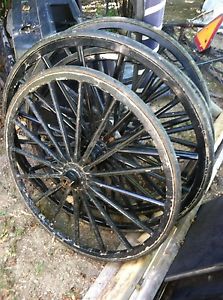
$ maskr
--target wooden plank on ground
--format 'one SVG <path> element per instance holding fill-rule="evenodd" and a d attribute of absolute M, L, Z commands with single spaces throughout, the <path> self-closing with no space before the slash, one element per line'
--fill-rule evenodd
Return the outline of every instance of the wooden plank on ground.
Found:
<path fill-rule="evenodd" d="M 223 114 L 222 112 L 216 120 L 214 124 L 215 138 L 215 151 L 216 151 L 223 140 Z"/>
<path fill-rule="evenodd" d="M 106 265 L 104 269 L 83 299 L 86 300 L 128 300 L 153 300 L 160 286 L 163 281 L 168 270 L 178 252 L 179 249 L 202 202 L 202 200 L 195 208 L 174 227 L 167 240 L 156 250 L 144 257 L 130 262 L 116 264 L 110 263 Z M 221 113 L 214 124 L 215 134 L 215 151 L 218 153 L 209 187 L 214 179 L 215 175 L 223 160 L 223 113 Z M 106 274 L 111 274 L 108 276 L 102 274 Z"/>

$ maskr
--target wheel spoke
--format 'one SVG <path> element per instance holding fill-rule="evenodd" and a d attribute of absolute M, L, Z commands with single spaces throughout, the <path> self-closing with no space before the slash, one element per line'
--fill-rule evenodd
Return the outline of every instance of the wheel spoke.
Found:
<path fill-rule="evenodd" d="M 42 141 L 38 139 L 38 137 L 31 132 L 28 128 L 23 125 L 20 121 L 16 120 L 14 122 L 16 126 L 17 126 L 32 140 L 43 150 L 56 161 L 59 163 L 61 163 L 61 162 L 56 156 Z"/>
<path fill-rule="evenodd" d="M 148 155 L 156 157 L 160 156 L 157 150 L 157 149 L 149 147 L 144 147 L 146 146 L 138 148 L 136 147 L 132 147 L 120 150 L 119 151 L 119 152 L 124 153 L 140 155 Z M 198 160 L 198 153 L 194 152 L 177 150 L 175 151 L 177 158 L 184 159 Z"/>
<path fill-rule="evenodd" d="M 158 167 L 150 167 L 154 170 L 150 172 L 146 174 L 145 173 L 141 175 L 145 181 L 147 185 L 148 186 L 149 186 L 158 193 L 161 197 L 165 197 L 166 196 L 165 192 L 164 192 L 152 181 L 151 176 L 155 174 L 156 173 L 152 172 L 156 170 L 159 171 L 162 169 L 161 166 L 156 166 Z M 125 158 L 122 157 L 117 155 L 113 158 L 117 160 L 118 160 L 119 164 L 121 162 L 122 164 L 130 166 L 134 168 L 137 168 L 138 165 L 133 161 L 131 162 Z M 147 191 L 135 180 L 129 176 L 126 176 L 126 178 L 135 188 L 137 185 L 138 190 L 144 193 L 145 194 L 147 194 Z"/>
<path fill-rule="evenodd" d="M 160 170 L 160 167 L 146 167 L 142 168 L 136 168 L 132 169 L 118 170 L 114 171 L 104 172 L 91 173 L 92 176 L 108 177 L 109 176 L 121 176 L 135 174 L 145 173 L 149 173 L 153 171 L 157 171 Z"/>
<path fill-rule="evenodd" d="M 133 169 L 138 167 L 138 165 L 136 163 L 129 159 L 123 157 L 123 156 L 115 154 L 112 160 L 113 165 L 117 168 L 118 168 L 120 163 L 126 166 L 133 168 Z M 133 187 L 136 192 L 136 187 L 137 187 L 139 191 L 143 193 L 145 195 L 149 194 L 148 193 L 144 188 L 144 187 L 139 184 L 137 180 L 136 182 L 130 175 L 126 175 L 125 177 L 128 182 L 130 182 L 131 186 L 132 187 Z M 159 169 L 160 171 L 160 168 Z M 137 178 L 138 180 L 138 177 Z"/>
<path fill-rule="evenodd" d="M 146 87 L 141 94 L 141 100 L 142 98 L 145 102 L 146 98 L 148 102 L 148 100 L 163 84 L 163 80 L 159 79 L 157 80 L 153 83 L 153 85 Z M 166 86 L 165 87 L 166 89 Z"/>
<path fill-rule="evenodd" d="M 63 95 L 67 101 L 75 116 L 76 116 L 76 106 L 74 104 L 73 100 L 68 93 L 66 89 L 64 84 L 59 81 L 55 80 L 57 81 L 55 81 L 58 86 L 60 89 Z M 50 61 L 48 57 L 47 56 L 43 56 L 42 59 L 44 63 L 48 69 L 52 68 L 53 66 Z"/>
<path fill-rule="evenodd" d="M 89 143 L 87 148 L 84 154 L 81 159 L 80 163 L 83 164 L 87 161 L 91 153 L 99 139 L 101 135 L 107 124 L 108 120 L 113 108 L 114 108 L 116 101 L 113 99 L 110 104 L 106 112 L 103 117 L 99 126 L 93 135 L 93 136 L 90 142 Z"/>
<path fill-rule="evenodd" d="M 61 176 L 61 174 L 57 173 L 59 174 L 49 173 L 30 173 L 26 174 L 17 174 L 16 177 L 22 179 L 34 179 L 38 178 L 45 179 L 56 178 L 60 178 Z"/>
<path fill-rule="evenodd" d="M 38 109 L 34 103 L 32 103 L 30 99 L 26 99 L 31 109 L 35 115 L 39 122 L 46 132 L 57 150 L 60 156 L 61 156 L 64 160 L 65 158 L 56 140 L 50 130 L 48 126 L 43 119 Z"/>
<path fill-rule="evenodd" d="M 123 209 L 119 204 L 115 203 L 108 198 L 106 197 L 96 190 L 94 188 L 90 187 L 90 188 L 94 194 L 98 197 L 104 202 L 116 209 L 119 213 L 123 215 L 136 225 L 141 229 L 150 234 L 151 235 L 153 234 L 153 230 L 149 228 L 138 219 L 135 217 L 130 213 Z"/>
<path fill-rule="evenodd" d="M 59 170 L 58 166 L 56 166 L 49 161 L 46 160 L 36 156 L 32 154 L 31 153 L 19 148 L 15 147 L 11 147 L 11 151 L 13 151 L 24 156 L 25 157 L 27 157 L 33 160 L 37 161 L 42 164 L 58 171 L 59 171 Z"/>
<path fill-rule="evenodd" d="M 144 86 L 146 81 L 148 81 L 149 74 L 151 79 L 151 70 L 145 69 L 144 70 L 140 77 L 134 86 L 134 87 L 133 91 L 137 93 L 139 92 L 136 90 L 141 89 L 142 91 L 142 86 Z"/>
<path fill-rule="evenodd" d="M 148 99 L 145 99 L 145 103 L 150 103 L 155 101 L 153 100 L 156 100 L 167 93 L 170 89 L 168 86 L 166 86 L 162 88 L 157 91 L 153 94 L 151 94 L 153 95 L 146 98 Z"/>
<path fill-rule="evenodd" d="M 84 197 L 82 200 L 87 214 L 93 231 L 99 246 L 101 251 L 104 252 L 106 251 L 106 247 L 105 246 L 102 238 L 98 227 L 95 221 L 94 217 L 91 212 L 91 210 L 86 199 Z"/>
<path fill-rule="evenodd" d="M 83 92 L 83 88 L 82 83 L 79 82 L 78 91 L 78 96 L 77 111 L 76 124 L 75 139 L 74 156 L 74 160 L 77 162 L 80 158 L 81 140 L 81 118 L 82 110 Z"/>
<path fill-rule="evenodd" d="M 191 121 L 189 117 L 187 116 L 181 116 L 183 117 L 175 118 L 174 118 L 168 121 L 162 123 L 162 125 L 166 128 L 172 127 L 176 125 L 179 125 L 183 123 L 190 122 L 191 124 Z"/>
<path fill-rule="evenodd" d="M 157 76 L 153 71 L 149 79 L 150 80 L 147 80 L 146 84 L 145 84 L 141 93 L 140 92 L 141 97 L 145 97 L 148 91 L 152 86 L 156 80 L 157 78 Z"/>
<path fill-rule="evenodd" d="M 129 137 L 125 140 L 117 145 L 100 157 L 90 164 L 85 166 L 86 167 L 89 169 L 105 160 L 113 155 L 118 152 L 127 145 L 129 144 L 141 135 L 144 131 L 144 129 L 141 129 L 136 133 L 130 137 Z"/>
<path fill-rule="evenodd" d="M 107 133 L 104 138 L 106 139 L 112 134 L 116 131 L 120 131 L 128 124 L 130 119 L 131 119 L 132 115 L 131 112 L 126 113 L 124 116 L 121 117 L 119 121 L 117 121 L 114 125 Z"/>
<path fill-rule="evenodd" d="M 116 64 L 113 75 L 113 78 L 118 79 L 120 81 L 122 81 L 123 69 L 123 65 L 125 62 L 125 56 L 121 54 L 118 54 L 118 56 Z"/>
<path fill-rule="evenodd" d="M 102 216 L 105 220 L 107 224 L 111 227 L 116 234 L 120 241 L 124 244 L 126 248 L 130 250 L 133 248 L 132 246 L 127 239 L 123 234 L 118 228 L 114 222 L 101 204 L 92 194 L 87 193 L 90 199 L 94 204 L 97 208 Z M 93 189 L 90 190 L 97 196 L 97 190 L 95 193 Z"/>
<path fill-rule="evenodd" d="M 34 200 L 35 204 L 37 204 L 43 199 L 47 197 L 51 196 L 57 192 L 62 188 L 62 185 L 60 184 L 55 187 L 56 188 L 50 189 L 48 190 L 43 193 L 38 197 Z"/>
<path fill-rule="evenodd" d="M 170 137 L 171 141 L 174 143 L 175 143 L 185 146 L 189 148 L 195 148 L 193 149 L 197 148 L 197 144 L 194 143 L 190 141 L 181 139 L 179 138 L 174 137 Z"/>
<path fill-rule="evenodd" d="M 160 118 L 161 116 L 169 110 L 176 106 L 179 102 L 179 100 L 176 96 L 173 100 L 161 108 L 157 111 L 155 113 L 156 116 Z"/>
<path fill-rule="evenodd" d="M 100 112 L 102 112 L 104 111 L 104 107 L 99 94 L 96 87 L 90 87 L 92 86 L 88 87 L 87 86 L 87 90 L 86 95 L 88 99 L 88 103 L 90 104 L 90 94 L 92 94 L 94 95 L 94 99 L 97 99 L 97 102 L 95 101 L 98 107 Z M 84 48 L 80 46 L 78 47 L 77 48 L 78 56 L 79 60 L 82 64 L 84 67 L 88 67 L 87 66 L 83 49 Z"/>
<path fill-rule="evenodd" d="M 200 155 L 196 152 L 182 151 L 179 150 L 175 151 L 175 152 L 178 159 L 196 160 L 198 160 L 199 156 Z"/>
<path fill-rule="evenodd" d="M 94 180 L 93 183 L 97 185 L 98 187 L 103 188 L 114 191 L 139 200 L 148 202 L 152 204 L 159 205 L 157 206 L 163 207 L 165 206 L 164 202 L 151 198 L 128 191 L 124 190 L 120 188 L 118 188 L 114 186 L 107 185 L 100 182 L 98 182 Z"/>
<path fill-rule="evenodd" d="M 53 106 L 48 103 L 38 92 L 34 92 L 33 95 L 37 97 L 45 106 L 42 106 L 42 108 L 48 110 L 52 112 L 56 115 L 57 115 L 56 111 L 53 107 Z M 62 113 L 64 120 L 65 123 L 73 130 L 74 130 L 74 127 L 71 121 L 70 120 L 70 119 L 66 114 Z M 60 108 L 61 110 L 61 107 Z"/>
<path fill-rule="evenodd" d="M 55 91 L 55 83 L 49 83 L 48 85 L 50 93 L 54 106 L 58 122 L 60 128 L 61 134 L 63 138 L 65 148 L 68 158 L 71 159 L 71 155 L 70 144 L 63 118 L 62 113 L 60 108 L 58 98 L 57 100 L 57 95 Z"/>
<path fill-rule="evenodd" d="M 178 133 L 190 131 L 194 130 L 194 129 L 193 125 L 186 125 L 188 126 L 183 126 L 179 127 L 181 126 L 171 129 L 167 129 L 167 133 L 169 134 L 173 134 Z"/>
<path fill-rule="evenodd" d="M 63 194 L 61 198 L 60 196 L 59 204 L 54 215 L 51 220 L 52 223 L 55 223 L 56 221 L 57 216 L 58 216 L 62 209 L 65 203 L 68 196 L 71 191 L 71 187 L 69 187 L 69 189 L 68 187 L 64 193 Z"/>
<path fill-rule="evenodd" d="M 185 116 L 188 114 L 184 111 L 175 111 L 171 112 L 162 114 L 159 118 L 162 119 L 167 118 L 180 117 Z"/>

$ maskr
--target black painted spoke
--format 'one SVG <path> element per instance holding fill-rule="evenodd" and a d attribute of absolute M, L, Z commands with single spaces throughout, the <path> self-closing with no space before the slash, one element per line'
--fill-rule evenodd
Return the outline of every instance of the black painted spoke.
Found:
<path fill-rule="evenodd" d="M 59 81 L 55 81 L 58 86 L 63 94 L 74 114 L 75 116 L 76 114 L 76 105 L 75 105 L 73 100 L 70 96 L 63 83 Z M 50 61 L 46 56 L 43 56 L 42 59 L 48 69 L 53 67 L 53 66 Z"/>
<path fill-rule="evenodd" d="M 52 112 L 57 116 L 56 110 L 53 107 L 53 106 L 48 103 L 39 93 L 35 92 L 33 94 L 46 106 L 42 106 L 42 108 L 47 109 Z M 63 119 L 64 117 L 64 121 L 73 131 L 74 129 L 73 123 L 70 120 L 70 119 L 66 114 L 62 113 Z M 60 109 L 61 111 L 61 107 L 59 107 Z"/>
<path fill-rule="evenodd" d="M 133 189 L 136 194 L 139 191 L 145 195 L 148 195 L 149 198 L 150 196 L 148 192 L 142 185 L 143 184 L 139 184 L 139 179 L 137 175 L 137 178 L 133 178 L 133 176 L 127 175 L 125 175 L 126 182 L 127 181 L 130 185 L 131 189 Z M 117 168 L 119 167 L 118 162 L 133 168 L 137 168 L 138 166 L 138 164 L 137 164 L 131 160 L 125 158 L 119 155 L 115 155 L 112 161 L 112 164 Z M 151 170 L 150 173 L 152 172 Z M 142 174 L 141 176 L 143 176 Z M 160 168 L 159 169 L 160 171 Z M 165 198 L 165 195 L 164 196 Z"/>
<path fill-rule="evenodd" d="M 189 122 L 191 124 L 190 118 L 187 116 L 181 116 L 183 117 L 175 118 L 174 118 L 165 122 L 162 123 L 162 125 L 166 128 L 172 127 L 173 126 L 182 124 L 187 122 L 187 123 Z"/>
<path fill-rule="evenodd" d="M 143 92 L 141 94 L 141 98 L 144 100 L 149 99 L 151 96 L 152 95 L 163 85 L 163 80 L 159 79 L 155 81 L 154 81 L 152 85 L 148 85 L 150 86 L 144 88 Z"/>
<path fill-rule="evenodd" d="M 145 173 L 141 175 L 145 181 L 147 185 L 151 186 L 153 190 L 155 190 L 160 196 L 165 197 L 165 192 L 164 192 L 152 181 L 151 176 L 154 176 L 155 173 L 152 171 L 159 171 L 162 169 L 160 165 L 159 167 L 158 165 L 155 167 L 149 167 L 153 169 L 148 173 L 145 174 Z M 137 168 L 138 166 L 139 165 L 135 162 L 125 158 L 119 155 L 116 155 L 114 158 L 123 164 L 129 166 L 133 168 Z M 138 189 L 139 190 L 145 194 L 147 194 L 147 192 L 138 182 L 138 181 L 129 176 L 126 176 L 126 179 L 131 183 L 133 187 L 137 187 Z M 148 161 L 145 162 L 148 164 Z M 150 164 L 151 166 L 151 162 L 149 162 Z M 134 159 L 133 157 L 132 159 Z"/>
<path fill-rule="evenodd" d="M 160 156 L 157 150 L 157 149 L 149 147 L 132 147 L 124 149 L 123 149 L 119 151 L 119 152 L 123 153 L 141 155 L 148 155 L 156 157 Z M 198 153 L 194 152 L 177 150 L 175 151 L 177 158 L 184 159 L 198 160 Z"/>
<path fill-rule="evenodd" d="M 106 247 L 105 246 L 97 224 L 95 221 L 94 217 L 91 212 L 91 209 L 88 204 L 88 202 L 84 197 L 82 198 L 83 204 L 85 209 L 91 225 L 93 231 L 99 246 L 101 251 L 104 252 L 106 251 Z"/>
<path fill-rule="evenodd" d="M 150 80 L 147 80 L 146 84 L 145 84 L 141 93 L 140 92 L 141 97 L 145 97 L 148 91 L 153 85 L 157 79 L 157 76 L 153 71 L 149 79 Z"/>
<path fill-rule="evenodd" d="M 56 161 L 59 163 L 61 163 L 60 161 L 54 153 L 35 135 L 26 127 L 20 122 L 21 121 L 16 120 L 14 122 L 16 126 L 17 126 L 32 140 L 41 148 L 50 156 Z"/>
<path fill-rule="evenodd" d="M 170 138 L 172 142 L 185 146 L 189 148 L 196 148 L 197 146 L 198 145 L 188 140 L 186 140 L 179 138 L 171 136 Z"/>
<path fill-rule="evenodd" d="M 125 216 L 127 218 L 133 223 L 141 229 L 150 234 L 151 235 L 153 234 L 153 230 L 150 228 L 149 228 L 138 219 L 136 218 L 130 213 L 125 210 L 118 204 L 114 202 L 93 188 L 91 186 L 90 188 L 94 193 L 97 197 L 98 197 L 104 202 L 111 206 L 115 209 L 121 214 Z"/>
<path fill-rule="evenodd" d="M 95 181 L 93 181 L 98 187 L 103 188 L 114 191 L 139 200 L 144 201 L 149 203 L 154 204 L 158 206 L 163 207 L 165 206 L 164 202 L 151 198 L 128 191 L 124 190 L 120 188 L 118 188 L 114 186 L 107 185 L 100 182 Z"/>
<path fill-rule="evenodd" d="M 50 130 L 48 126 L 45 122 L 45 121 L 42 117 L 37 107 L 31 100 L 27 99 L 27 101 L 31 109 L 35 115 L 39 122 L 46 132 L 48 136 L 54 145 L 57 150 L 59 154 L 62 158 L 65 158 L 62 152 L 60 147 L 59 147 L 58 143 L 53 135 Z"/>
<path fill-rule="evenodd" d="M 136 177 L 135 179 L 130 176 L 126 176 L 126 178 L 132 185 L 132 187 L 137 188 L 137 191 L 139 191 L 143 193 L 145 195 L 149 194 L 148 193 L 143 186 L 141 186 L 138 182 Z M 159 189 L 154 183 L 153 187 L 153 191 L 154 189 L 158 195 L 164 198 L 165 198 L 166 195 L 165 192 L 162 192 L 161 189 Z M 150 183 L 151 186 L 151 182 L 152 182 L 150 178 L 145 178 L 145 177 L 144 175 L 144 180 L 147 180 L 145 181 L 146 183 L 147 188 Z M 149 198 L 149 195 L 148 196 Z"/>
<path fill-rule="evenodd" d="M 171 129 L 167 129 L 167 133 L 169 134 L 173 134 L 178 133 L 186 132 L 194 130 L 194 129 L 193 125 L 186 125 L 188 126 L 183 126 L 179 127 L 181 126 Z"/>
<path fill-rule="evenodd" d="M 75 140 L 74 155 L 74 159 L 76 162 L 80 159 L 81 141 L 81 117 L 82 113 L 83 95 L 83 88 L 82 83 L 79 83 L 78 90 L 78 95 L 77 112 L 76 123 Z"/>
<path fill-rule="evenodd" d="M 174 107 L 179 103 L 179 99 L 178 98 L 174 98 L 173 100 L 161 108 L 157 111 L 155 113 L 156 116 L 160 118 L 161 116 L 162 118 L 162 115 Z"/>
<path fill-rule="evenodd" d="M 93 135 L 91 141 L 90 141 L 86 150 L 81 159 L 81 162 L 79 163 L 85 163 L 88 159 L 91 153 L 99 139 L 104 130 L 106 126 L 112 111 L 115 105 L 116 101 L 113 99 L 110 104 L 107 110 L 102 118 L 101 122 L 99 126 Z"/>
<path fill-rule="evenodd" d="M 141 135 L 144 131 L 144 129 L 141 129 L 136 133 L 122 142 L 116 145 L 110 150 L 90 164 L 86 166 L 89 169 L 98 164 L 102 162 L 113 155 L 114 154 L 118 152 L 127 145 L 129 144 Z"/>
<path fill-rule="evenodd" d="M 116 122 L 112 128 L 108 131 L 104 138 L 106 139 L 108 137 L 113 133 L 116 131 L 119 131 L 126 127 L 126 126 L 129 122 L 130 121 L 132 116 L 131 112 L 126 113 L 124 116 L 121 116 L 120 120 Z"/>
<path fill-rule="evenodd" d="M 35 161 L 37 161 L 42 164 L 56 170 L 59 170 L 59 166 L 54 165 L 54 164 L 49 161 L 34 155 L 29 152 L 26 151 L 20 148 L 15 147 L 11 147 L 11 151 L 13 151 L 24 156 L 25 157 L 27 157 Z"/>
<path fill-rule="evenodd" d="M 158 167 L 145 167 L 143 168 L 138 168 L 122 170 L 111 171 L 107 172 L 103 172 L 91 173 L 92 176 L 98 176 L 102 177 L 113 176 L 117 176 L 134 174 L 147 173 L 151 173 L 149 172 L 160 170 L 160 168 Z"/>
<path fill-rule="evenodd" d="M 157 166 L 158 167 L 153 167 L 153 171 L 150 172 L 145 174 L 145 173 L 141 175 L 146 184 L 146 186 L 148 186 L 162 197 L 164 198 L 166 195 L 166 193 L 160 189 L 158 185 L 152 181 L 151 175 L 152 176 L 156 173 L 152 172 L 156 170 L 158 171 L 162 170 L 162 168 Z M 139 184 L 138 180 L 137 179 L 139 178 L 133 179 L 132 177 L 128 176 L 126 176 L 126 179 L 134 185 L 131 186 L 137 187 L 139 191 L 144 192 L 142 193 L 147 194 L 147 192 L 143 187 L 143 186 Z M 123 160 L 123 158 L 119 158 L 118 160 L 123 163 L 126 164 L 126 160 Z M 137 166 L 136 162 L 132 162 L 131 165 L 135 165 L 135 167 Z"/>
<path fill-rule="evenodd" d="M 45 198 L 46 198 L 53 195 L 54 194 L 59 191 L 62 187 L 62 185 L 60 184 L 58 185 L 54 188 L 53 189 L 49 189 L 43 193 L 35 199 L 34 200 L 35 204 L 37 204 L 42 200 Z"/>
<path fill-rule="evenodd" d="M 198 160 L 199 155 L 198 154 L 197 152 L 193 152 L 185 151 L 176 150 L 175 152 L 178 159 L 194 160 Z"/>
<path fill-rule="evenodd" d="M 34 141 L 26 139 L 18 139 L 19 144 L 22 145 L 37 145 Z"/>
<path fill-rule="evenodd" d="M 148 147 L 144 146 L 145 147 L 131 147 L 119 150 L 120 153 L 134 154 L 139 155 L 146 155 L 158 157 L 159 155 L 158 151 L 156 151 L 158 150 L 152 147 Z"/>
<path fill-rule="evenodd" d="M 16 174 L 17 178 L 24 179 L 34 179 L 38 178 L 42 179 L 59 178 L 61 177 L 61 174 L 57 173 L 56 174 L 54 173 L 29 173 L 27 174 Z"/>
<path fill-rule="evenodd" d="M 60 213 L 64 206 L 66 202 L 66 200 L 68 196 L 71 191 L 71 187 L 68 187 L 64 192 L 62 196 L 60 198 L 58 206 L 56 209 L 56 211 L 51 219 L 51 222 L 54 223 L 56 222 L 56 219 L 57 217 Z"/>
<path fill-rule="evenodd" d="M 147 174 L 143 174 L 142 176 L 145 181 L 147 186 L 149 186 L 159 195 L 164 198 L 166 195 L 165 191 L 161 190 L 157 184 L 158 183 L 153 182 L 152 177 L 156 178 L 161 179 L 161 182 L 166 183 L 165 177 L 151 171 Z M 153 167 L 155 171 L 155 168 L 158 170 L 162 170 L 161 166 L 159 166 L 158 162 L 153 160 L 149 159 L 145 156 L 141 157 L 137 155 L 135 155 L 136 158 L 140 160 L 144 163 L 152 165 L 155 165 L 156 167 Z M 134 162 L 130 162 L 122 157 L 120 158 L 115 157 L 118 161 L 125 165 L 126 165 L 134 167 L 136 166 Z"/>
<path fill-rule="evenodd" d="M 48 85 L 51 96 L 54 106 L 57 118 L 61 133 L 62 137 L 63 137 L 65 149 L 69 159 L 71 159 L 71 155 L 70 144 L 69 139 L 67 134 L 67 130 L 65 126 L 62 114 L 57 97 L 57 95 L 55 91 L 55 83 L 49 83 Z"/>
<path fill-rule="evenodd" d="M 77 52 L 79 61 L 81 62 L 84 67 L 86 67 L 86 62 L 84 52 L 83 47 L 79 46 L 78 48 L 77 46 Z"/>
<path fill-rule="evenodd" d="M 151 157 L 145 156 L 135 155 L 135 157 L 144 163 L 150 164 L 148 165 L 155 167 L 159 167 L 157 166 L 161 167 L 161 162 L 156 159 L 155 157 Z"/>
<path fill-rule="evenodd" d="M 131 250 L 132 248 L 132 246 L 124 235 L 118 228 L 115 223 L 111 218 L 104 208 L 102 204 L 91 194 L 93 193 L 89 194 L 87 191 L 87 193 L 90 199 L 94 204 L 97 208 L 102 216 L 105 220 L 106 222 L 116 234 L 120 241 L 124 244 L 127 249 Z M 96 196 L 100 196 L 98 194 L 98 192 L 91 188 L 91 190 Z"/>
<path fill-rule="evenodd" d="M 96 87 L 88 86 L 87 85 L 86 95 L 88 103 L 90 103 L 90 100 L 92 93 L 94 96 L 95 101 L 97 98 L 97 102 L 96 100 L 95 103 L 98 107 L 99 111 L 102 112 L 104 111 L 104 106 L 100 96 L 98 92 Z M 78 47 L 77 48 L 78 52 L 77 50 L 79 60 L 85 68 L 87 65 L 83 49 L 84 48 L 80 46 Z"/>
<path fill-rule="evenodd" d="M 125 56 L 121 54 L 119 54 L 117 60 L 113 75 L 113 78 L 117 79 L 121 81 L 122 81 L 123 70 L 123 66 L 125 62 Z"/>
<path fill-rule="evenodd" d="M 145 103 L 150 103 L 155 101 L 153 100 L 155 100 L 166 94 L 170 89 L 168 86 L 163 86 L 165 87 L 161 88 L 155 92 L 150 96 L 147 97 L 147 99 L 145 99 Z"/>
<path fill-rule="evenodd" d="M 147 69 L 145 69 L 139 78 L 137 82 L 134 87 L 133 92 L 134 90 L 137 94 L 139 92 L 136 90 L 141 89 L 142 89 L 142 87 L 148 79 L 148 77 L 151 77 L 151 71 Z"/>
<path fill-rule="evenodd" d="M 64 50 L 67 56 L 73 55 L 72 54 L 71 50 L 67 47 L 65 47 Z"/>
<path fill-rule="evenodd" d="M 28 120 L 36 124 L 40 125 L 40 121 L 38 120 L 33 116 L 23 111 L 20 111 L 19 114 L 19 116 Z"/>
<path fill-rule="evenodd" d="M 187 116 L 187 113 L 184 111 L 175 111 L 171 112 L 168 112 L 163 114 L 159 117 L 160 119 L 169 118 L 178 117 Z"/>

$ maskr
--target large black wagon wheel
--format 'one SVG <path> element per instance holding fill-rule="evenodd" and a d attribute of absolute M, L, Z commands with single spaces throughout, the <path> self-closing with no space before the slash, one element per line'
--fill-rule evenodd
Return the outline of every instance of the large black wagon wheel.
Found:
<path fill-rule="evenodd" d="M 180 202 L 181 191 L 180 172 L 173 148 L 165 132 L 153 113 L 135 94 L 116 80 L 100 72 L 82 67 L 68 67 L 57 67 L 40 73 L 24 84 L 13 98 L 7 113 L 5 131 L 6 149 L 11 170 L 18 189 L 32 212 L 45 227 L 59 239 L 76 250 L 90 256 L 108 260 L 124 260 L 141 256 L 159 245 L 166 237 L 175 222 Z M 115 113 L 117 103 L 127 112 L 131 112 L 132 120 L 123 132 L 116 131 L 116 136 L 107 140 L 106 135 L 114 126 Z M 120 161 L 120 153 L 132 147 L 148 151 L 142 162 L 132 151 L 131 158 Z M 122 228 L 122 224 L 130 224 L 134 232 L 145 233 L 135 244 Z M 147 181 L 155 177 L 162 193 L 156 193 L 147 186 Z M 73 97 L 68 98 L 59 90 L 60 86 L 73 91 Z M 141 214 L 140 206 L 153 208 L 152 212 L 148 211 Z M 99 224 L 98 220 L 103 220 L 109 231 Z M 103 111 L 97 107 L 100 101 Z M 95 94 L 88 95 L 93 90 Z M 149 138 L 144 139 L 145 133 Z"/>
<path fill-rule="evenodd" d="M 150 25 L 138 20 L 131 19 L 123 17 L 105 17 L 86 21 L 72 27 L 67 31 L 74 31 L 78 29 L 87 30 L 91 29 L 94 30 L 109 30 L 114 31 L 122 35 L 125 35 L 142 42 L 146 38 L 148 44 L 148 39 L 157 42 L 160 46 L 159 53 L 164 57 L 181 68 L 200 90 L 208 104 L 210 103 L 210 97 L 209 93 L 208 88 L 199 68 L 193 59 L 185 48 L 172 37 L 161 30 L 159 30 Z M 12 82 L 8 79 L 5 89 L 5 99 L 7 96 L 10 98 L 15 91 L 15 87 Z M 11 99 L 6 99 L 8 100 L 3 102 L 3 107 L 4 113 L 6 113 L 8 104 Z M 13 79 L 10 77 L 11 81 Z"/>
<path fill-rule="evenodd" d="M 198 87 L 208 104 L 210 104 L 210 97 L 208 88 L 200 70 L 194 60 L 185 48 L 172 37 L 161 30 L 159 30 L 150 25 L 138 20 L 122 17 L 104 17 L 86 21 L 76 25 L 68 30 L 70 31 L 79 29 L 86 30 L 90 29 L 95 30 L 110 30 L 119 34 L 128 36 L 142 43 L 146 41 L 147 46 L 149 42 L 154 41 L 159 44 L 159 49 L 158 53 L 177 66 L 182 69 L 185 73 L 194 83 Z"/>
<path fill-rule="evenodd" d="M 126 37 L 121 37 L 111 33 L 88 31 L 77 32 L 54 36 L 42 41 L 25 54 L 21 60 L 16 64 L 9 77 L 7 86 L 11 85 L 17 89 L 26 78 L 26 74 L 31 74 L 44 67 L 50 67 L 55 63 L 53 58 L 57 57 L 56 64 L 83 64 L 91 68 L 95 68 L 117 78 L 124 83 L 132 87 L 135 79 L 134 73 L 127 70 L 134 70 L 135 66 L 144 72 L 139 79 L 137 76 L 137 84 L 133 89 L 145 102 L 149 104 L 165 128 L 174 146 L 182 170 L 183 190 L 182 210 L 180 216 L 182 216 L 194 206 L 201 197 L 210 177 L 213 163 L 213 130 L 210 115 L 200 92 L 189 79 L 184 77 L 181 72 L 161 57 L 146 47 Z M 117 130 L 123 130 L 129 123 L 130 114 L 128 114 L 117 106 L 115 111 L 119 112 L 115 121 Z M 142 161 L 145 154 L 138 149 L 133 149 Z M 5 96 L 4 101 L 10 100 L 11 96 L 10 90 Z M 108 136 L 115 134 L 115 130 L 111 130 Z M 59 52 L 61 61 L 57 61 Z M 127 71 L 128 76 L 121 76 Z M 126 149 L 125 155 L 130 155 Z M 155 189 L 157 186 L 152 183 Z"/>

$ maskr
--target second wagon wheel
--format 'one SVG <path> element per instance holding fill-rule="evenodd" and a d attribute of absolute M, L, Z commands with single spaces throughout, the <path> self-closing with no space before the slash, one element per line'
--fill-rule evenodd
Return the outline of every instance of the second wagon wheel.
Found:
<path fill-rule="evenodd" d="M 182 169 L 183 189 L 182 215 L 191 209 L 201 197 L 211 175 L 213 160 L 213 128 L 210 116 L 203 98 L 198 89 L 175 67 L 157 54 L 153 52 L 145 46 L 124 36 L 120 39 L 119 35 L 105 32 L 85 30 L 57 35 L 43 40 L 27 52 L 15 66 L 9 77 L 7 86 L 11 85 L 16 89 L 20 86 L 21 82 L 26 80 L 26 74 L 34 73 L 45 67 L 50 68 L 55 62 L 63 64 L 83 64 L 91 68 L 95 68 L 117 78 L 127 85 L 133 86 L 133 81 L 138 83 L 133 89 L 145 102 L 149 104 L 164 126 L 173 144 Z M 111 131 L 109 138 L 113 138 L 117 130 L 124 130 L 129 121 L 129 115 L 117 107 L 116 130 Z M 136 81 L 133 71 L 135 67 L 144 71 L 139 80 L 137 73 Z M 143 153 L 138 149 L 129 149 L 139 155 L 143 161 Z M 7 95 L 6 91 L 4 101 L 9 101 L 12 90 Z M 126 152 L 121 155 L 128 158 L 130 153 Z M 63 89 L 63 92 L 69 95 L 69 91 Z M 156 190 L 157 185 L 153 184 Z M 61 61 L 57 62 L 59 57 Z"/>
<path fill-rule="evenodd" d="M 154 41 L 159 44 L 159 49 L 158 53 L 177 66 L 182 69 L 185 73 L 194 83 L 198 87 L 208 104 L 210 103 L 210 97 L 208 88 L 199 68 L 191 56 L 186 50 L 183 46 L 170 36 L 163 31 L 159 30 L 148 24 L 144 22 L 132 19 L 121 17 L 105 17 L 86 21 L 76 25 L 68 30 L 80 29 L 85 30 L 89 29 L 96 30 L 106 30 L 114 32 L 130 37 L 147 45 Z"/>
<path fill-rule="evenodd" d="M 33 77 L 21 87 L 13 99 L 7 113 L 5 132 L 6 148 L 11 171 L 17 186 L 27 205 L 42 224 L 59 239 L 77 251 L 93 257 L 109 260 L 124 260 L 138 257 L 158 246 L 166 237 L 174 223 L 179 209 L 181 190 L 179 167 L 171 144 L 165 132 L 153 113 L 135 94 L 116 80 L 100 72 L 81 67 L 58 67 L 43 72 Z M 106 134 L 114 127 L 115 111 L 117 103 L 127 112 L 131 112 L 132 118 L 125 131 L 112 139 L 107 139 Z M 130 146 L 140 148 L 149 147 L 150 151 L 141 161 L 133 152 L 130 160 L 122 164 L 118 161 L 119 153 Z M 139 240 L 133 241 L 133 237 L 125 234 L 121 226 L 122 222 L 132 224 L 133 231 L 144 233 Z M 155 193 L 146 185 L 152 176 L 157 177 L 157 185 L 163 187 L 162 194 Z M 140 205 L 154 207 L 156 213 L 141 214 Z M 59 86 L 72 90 L 72 102 L 60 91 Z M 98 223 L 98 216 L 106 225 L 106 229 Z M 98 101 L 104 110 L 98 112 Z M 128 175 L 132 178 L 131 184 L 125 179 Z M 88 95 L 93 88 L 94 95 Z M 145 140 L 144 135 L 150 136 Z M 82 222 L 87 217 L 87 222 Z"/>

